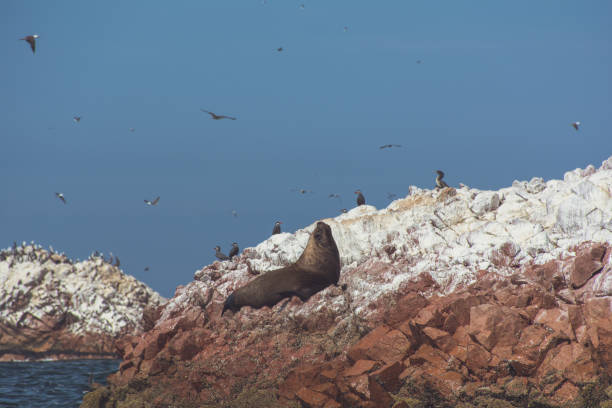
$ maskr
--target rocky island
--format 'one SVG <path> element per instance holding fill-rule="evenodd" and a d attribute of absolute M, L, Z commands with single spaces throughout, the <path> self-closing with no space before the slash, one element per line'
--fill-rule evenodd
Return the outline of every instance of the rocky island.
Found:
<path fill-rule="evenodd" d="M 64 255 L 33 244 L 22 244 L 0 251 L 0 353 L 0 361 L 17 361 L 54 360 L 84 358 L 118 358 L 114 341 L 125 334 L 135 335 L 143 331 L 143 313 L 162 304 L 166 300 L 143 283 L 123 273 L 120 269 L 97 254 L 84 261 L 74 262 Z"/>
<path fill-rule="evenodd" d="M 296 262 L 316 223 L 294 233 L 279 233 L 230 261 L 215 262 L 196 272 L 192 283 L 177 288 L 174 297 L 147 315 L 147 330 L 142 336 L 126 335 L 115 343 L 123 361 L 118 372 L 109 376 L 109 385 L 85 395 L 82 407 L 396 407 L 612 407 L 610 380 L 612 361 L 612 157 L 597 168 L 590 166 L 565 173 L 562 180 L 531 179 L 494 192 L 465 187 L 430 190 L 411 187 L 407 196 L 380 210 L 366 204 L 332 219 L 321 220 L 331 227 L 342 264 L 339 285 L 329 286 L 303 303 L 296 297 L 259 310 L 246 307 L 235 313 L 221 313 L 226 296 L 258 275 Z"/>

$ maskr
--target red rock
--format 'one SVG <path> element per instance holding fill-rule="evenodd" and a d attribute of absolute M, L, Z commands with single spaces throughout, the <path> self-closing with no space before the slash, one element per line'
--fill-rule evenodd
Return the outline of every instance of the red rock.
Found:
<path fill-rule="evenodd" d="M 587 331 L 594 347 L 603 360 L 603 365 L 612 366 L 612 296 L 596 298 L 587 300 L 584 306 L 584 318 L 588 328 Z"/>
<path fill-rule="evenodd" d="M 353 366 L 344 371 L 343 375 L 347 377 L 361 375 L 369 371 L 376 365 L 376 361 L 368 360 L 357 360 Z"/>
<path fill-rule="evenodd" d="M 426 363 L 441 370 L 445 370 L 448 364 L 449 356 L 441 351 L 432 347 L 428 344 L 423 344 L 415 353 L 410 356 L 405 365 L 411 364 L 416 365 L 422 365 Z"/>
<path fill-rule="evenodd" d="M 328 382 L 324 382 L 326 383 L 319 384 L 311 387 L 312 390 L 326 395 L 335 400 L 337 397 L 339 393 L 339 391 L 335 384 Z"/>
<path fill-rule="evenodd" d="M 385 316 L 385 323 L 392 326 L 404 321 L 415 317 L 421 309 L 425 307 L 428 303 L 427 299 L 420 294 L 412 293 L 401 297 L 397 302 Z"/>
<path fill-rule="evenodd" d="M 579 395 L 579 389 L 570 382 L 566 381 L 563 385 L 552 394 L 550 398 L 554 401 L 560 404 L 565 404 L 565 403 L 573 401 L 577 399 Z"/>
<path fill-rule="evenodd" d="M 322 408 L 329 399 L 329 397 L 321 393 L 312 390 L 305 387 L 303 387 L 296 393 L 296 397 L 308 408 Z"/>
<path fill-rule="evenodd" d="M 353 361 L 363 360 L 367 359 L 367 353 L 370 349 L 372 347 L 379 342 L 382 337 L 391 330 L 386 326 L 380 326 L 373 330 L 365 336 L 358 342 L 349 349 L 348 354 L 349 358 Z"/>
<path fill-rule="evenodd" d="M 491 354 L 484 348 L 478 344 L 471 342 L 467 347 L 466 364 L 469 369 L 475 371 L 480 371 L 488 367 L 489 363 L 491 359 Z"/>
<path fill-rule="evenodd" d="M 399 380 L 399 376 L 402 372 L 405 366 L 399 361 L 391 364 L 388 364 L 373 372 L 369 376 L 370 380 L 374 380 L 379 384 L 387 391 L 393 393 L 398 391 L 402 384 Z"/>
<path fill-rule="evenodd" d="M 440 310 L 441 305 L 437 304 L 430 304 L 419 311 L 417 315 L 413 320 L 414 323 L 421 326 L 441 327 L 444 321 L 444 317 Z"/>
<path fill-rule="evenodd" d="M 586 249 L 577 254 L 574 260 L 573 264 L 570 268 L 570 282 L 573 288 L 578 288 L 584 285 L 591 277 L 602 269 L 603 265 L 601 261 L 605 252 L 605 246 L 601 244 Z"/>
<path fill-rule="evenodd" d="M 549 336 L 549 332 L 541 326 L 531 325 L 522 330 L 520 336 L 518 343 L 513 347 L 513 353 L 521 355 L 530 360 L 536 361 L 540 359 L 543 351 L 541 346 L 545 338 Z"/>
<path fill-rule="evenodd" d="M 403 359 L 410 348 L 411 344 L 401 331 L 397 330 L 391 330 L 382 336 L 365 354 L 371 359 L 374 360 L 382 361 L 387 364 L 390 364 Z"/>
<path fill-rule="evenodd" d="M 341 404 L 331 399 L 327 401 L 323 408 L 341 408 Z"/>
<path fill-rule="evenodd" d="M 553 309 L 545 309 L 540 311 L 535 317 L 534 322 L 536 323 L 557 331 L 568 338 L 574 338 L 574 333 L 571 327 L 567 312 L 557 308 Z"/>
<path fill-rule="evenodd" d="M 521 330 L 528 324 L 516 312 L 509 308 L 492 304 L 485 304 L 472 307 L 470 311 L 470 324 L 468 330 L 469 334 L 475 337 L 481 345 L 490 350 L 497 345 L 502 346 L 512 346 L 517 343 Z"/>
<path fill-rule="evenodd" d="M 457 346 L 457 342 L 455 340 L 448 332 L 434 328 L 430 327 L 426 327 L 422 329 L 424 334 L 429 340 L 433 344 L 438 348 L 445 352 L 448 352 Z"/>

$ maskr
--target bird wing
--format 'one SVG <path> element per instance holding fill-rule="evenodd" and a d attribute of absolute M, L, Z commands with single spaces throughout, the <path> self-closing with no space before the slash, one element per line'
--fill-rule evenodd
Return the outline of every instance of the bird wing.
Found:
<path fill-rule="evenodd" d="M 158 196 L 154 201 L 153 199 L 152 205 L 156 205 L 159 201 L 160 200 L 160 196 Z"/>
<path fill-rule="evenodd" d="M 213 119 L 217 117 L 217 115 L 212 112 L 202 109 L 201 110 L 201 111 L 210 115 L 211 115 L 211 116 Z"/>
<path fill-rule="evenodd" d="M 26 40 L 30 45 L 33 53 L 35 53 L 35 49 L 36 45 L 35 43 L 35 39 L 31 37 L 27 37 Z"/>

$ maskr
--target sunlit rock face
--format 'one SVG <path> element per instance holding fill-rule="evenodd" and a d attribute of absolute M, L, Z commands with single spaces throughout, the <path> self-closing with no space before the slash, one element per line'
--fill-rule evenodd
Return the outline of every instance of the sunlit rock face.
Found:
<path fill-rule="evenodd" d="M 339 285 L 326 288 L 303 303 L 296 297 L 262 309 L 246 308 L 220 316 L 224 300 L 232 292 L 264 272 L 294 263 L 303 251 L 314 224 L 296 232 L 275 235 L 230 261 L 216 262 L 197 271 L 192 282 L 177 288 L 174 298 L 148 315 L 144 336 L 124 336 L 117 344 L 123 360 L 119 372 L 110 377 L 110 404 L 153 398 L 157 404 L 175 404 L 180 401 L 215 405 L 248 403 L 251 407 L 278 406 L 364 407 L 391 406 L 433 406 L 433 401 L 478 400 L 481 407 L 526 402 L 544 406 L 583 405 L 581 391 L 586 383 L 596 384 L 600 396 L 605 396 L 605 375 L 612 362 L 612 158 L 599 168 L 589 167 L 568 172 L 562 180 L 514 182 L 512 186 L 495 191 L 483 191 L 467 187 L 425 190 L 410 186 L 408 196 L 381 210 L 365 205 L 323 222 L 329 224 L 340 252 L 342 267 Z"/>
<path fill-rule="evenodd" d="M 1 360 L 84 358 L 82 357 L 110 357 L 116 355 L 113 343 L 118 336 L 130 333 L 140 333 L 143 329 L 143 310 L 148 307 L 158 307 L 165 299 L 144 284 L 125 274 L 102 258 L 92 256 L 87 261 L 73 262 L 65 256 L 32 244 L 24 244 L 0 251 L 0 353 Z"/>

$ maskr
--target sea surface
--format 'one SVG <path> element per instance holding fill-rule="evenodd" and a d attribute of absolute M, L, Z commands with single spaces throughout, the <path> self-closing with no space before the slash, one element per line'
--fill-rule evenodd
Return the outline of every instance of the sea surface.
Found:
<path fill-rule="evenodd" d="M 25 408 L 68 407 L 72 408 L 79 407 L 85 392 L 89 391 L 89 379 L 91 374 L 94 382 L 106 385 L 106 376 L 118 370 L 120 360 L 72 360 L 70 361 L 29 362 L 0 362 L 0 408 L 18 407 Z"/>

